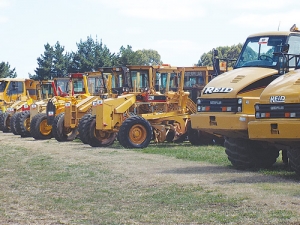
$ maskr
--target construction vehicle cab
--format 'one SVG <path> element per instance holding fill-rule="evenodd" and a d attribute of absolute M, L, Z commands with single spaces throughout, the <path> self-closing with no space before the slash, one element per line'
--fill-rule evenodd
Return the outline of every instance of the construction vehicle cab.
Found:
<path fill-rule="evenodd" d="M 269 167 L 275 162 L 279 152 L 275 148 L 270 148 L 263 143 L 249 140 L 248 135 L 248 123 L 255 118 L 254 104 L 259 101 L 260 96 L 266 86 L 278 77 L 282 75 L 280 71 L 295 68 L 295 64 L 291 62 L 287 64 L 283 62 L 282 54 L 287 50 L 284 46 L 290 45 L 288 53 L 291 53 L 299 48 L 300 40 L 300 33 L 296 31 L 287 31 L 267 32 L 250 35 L 247 39 L 238 58 L 233 70 L 227 72 L 218 76 L 206 85 L 202 92 L 202 96 L 197 99 L 197 113 L 191 115 L 191 123 L 192 129 L 213 134 L 223 135 L 225 139 L 226 152 L 231 163 L 238 168 L 265 167 Z M 244 157 L 245 152 L 248 152 L 245 162 L 241 162 L 241 154 Z"/>

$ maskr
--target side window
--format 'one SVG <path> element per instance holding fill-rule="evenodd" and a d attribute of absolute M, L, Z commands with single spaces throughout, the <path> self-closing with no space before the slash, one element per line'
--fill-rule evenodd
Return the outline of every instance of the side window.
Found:
<path fill-rule="evenodd" d="M 292 54 L 300 54 L 300 36 L 290 36 L 288 42 L 289 46 L 290 44 L 289 48 L 289 52 L 287 53 Z"/>
<path fill-rule="evenodd" d="M 288 53 L 290 54 L 294 54 L 299 55 L 300 53 L 300 36 L 290 36 L 288 42 L 289 46 L 289 50 Z M 295 60 L 290 60 L 289 65 L 293 67 L 295 66 Z"/>

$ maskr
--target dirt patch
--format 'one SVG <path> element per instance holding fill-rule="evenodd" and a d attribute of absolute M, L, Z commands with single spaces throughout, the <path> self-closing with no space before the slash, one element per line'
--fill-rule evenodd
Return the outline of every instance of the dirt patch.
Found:
<path fill-rule="evenodd" d="M 265 212 L 287 210 L 294 213 L 290 222 L 295 222 L 300 221 L 300 192 L 294 190 L 300 190 L 298 181 L 274 176 L 263 175 L 256 172 L 246 172 L 202 162 L 192 162 L 159 155 L 149 154 L 144 154 L 139 152 L 123 149 L 101 148 L 93 148 L 80 142 L 76 142 L 60 143 L 55 140 L 49 140 L 37 141 L 32 138 L 21 138 L 12 134 L 8 134 L 0 133 L 0 145 L 8 145 L 14 148 L 20 147 L 28 149 L 32 153 L 38 153 L 48 154 L 53 158 L 70 164 L 75 163 L 89 164 L 98 163 L 114 174 L 121 175 L 127 179 L 122 181 L 117 185 L 123 185 L 124 187 L 135 186 L 151 187 L 173 185 L 183 188 L 195 185 L 199 185 L 206 190 L 215 190 L 227 196 L 237 196 L 243 198 L 243 206 L 247 212 L 247 207 L 256 207 L 260 210 Z M 276 219 L 274 223 L 279 223 Z"/>

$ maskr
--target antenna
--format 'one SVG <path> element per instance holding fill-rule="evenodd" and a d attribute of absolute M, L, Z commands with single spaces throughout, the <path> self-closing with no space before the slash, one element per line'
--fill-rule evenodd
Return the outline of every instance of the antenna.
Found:
<path fill-rule="evenodd" d="M 279 21 L 278 30 L 279 31 L 281 23 L 281 21 Z"/>

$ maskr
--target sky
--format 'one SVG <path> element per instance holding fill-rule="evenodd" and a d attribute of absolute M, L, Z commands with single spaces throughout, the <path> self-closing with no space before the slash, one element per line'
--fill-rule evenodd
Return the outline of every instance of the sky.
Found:
<path fill-rule="evenodd" d="M 160 54 L 162 62 L 177 66 L 192 66 L 197 63 L 201 55 L 219 46 L 229 46 L 244 42 L 248 35 L 255 33 L 267 31 L 287 31 L 295 23 L 300 29 L 300 0 L 264 0 L 227 0 L 153 0 L 149 1 L 141 0 L 0 0 L 0 62 L 9 62 L 11 69 L 15 68 L 19 78 L 28 78 L 29 74 L 33 74 L 37 66 L 37 60 L 45 51 L 44 45 L 48 43 L 53 47 L 57 41 L 64 47 L 66 52 L 77 52 L 77 45 L 81 40 L 86 41 L 89 36 L 96 40 L 101 41 L 113 53 L 119 52 L 120 47 L 130 45 L 134 51 L 145 49 L 155 50 Z"/>

